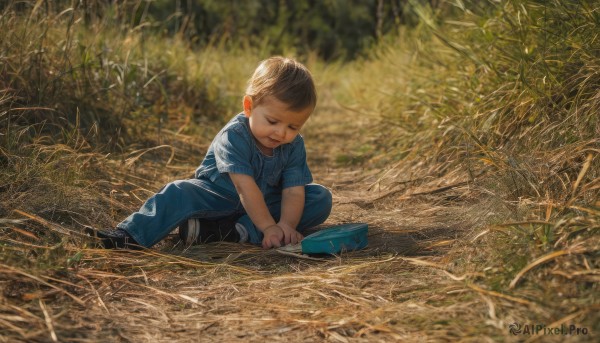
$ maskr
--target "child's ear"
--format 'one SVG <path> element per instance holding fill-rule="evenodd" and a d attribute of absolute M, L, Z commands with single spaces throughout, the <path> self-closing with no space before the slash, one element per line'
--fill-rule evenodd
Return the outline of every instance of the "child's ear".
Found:
<path fill-rule="evenodd" d="M 252 99 L 249 95 L 245 95 L 243 99 L 243 110 L 244 114 L 246 117 L 250 117 L 252 109 Z"/>

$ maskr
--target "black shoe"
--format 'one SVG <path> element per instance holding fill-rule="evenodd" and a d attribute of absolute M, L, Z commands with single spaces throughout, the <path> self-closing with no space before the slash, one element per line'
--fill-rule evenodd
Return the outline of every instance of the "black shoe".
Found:
<path fill-rule="evenodd" d="M 99 238 L 101 242 L 102 247 L 106 249 L 122 249 L 141 250 L 143 247 L 138 244 L 128 232 L 124 230 L 119 228 L 115 229 L 99 230 L 95 230 L 87 226 L 85 230 L 88 235 Z"/>
<path fill-rule="evenodd" d="M 222 241 L 233 242 L 240 242 L 240 233 L 238 228 L 236 228 L 236 221 L 232 218 L 228 218 L 217 220 L 211 220 L 196 218 L 190 218 L 179 226 L 179 235 L 182 241 L 187 245 Z"/>

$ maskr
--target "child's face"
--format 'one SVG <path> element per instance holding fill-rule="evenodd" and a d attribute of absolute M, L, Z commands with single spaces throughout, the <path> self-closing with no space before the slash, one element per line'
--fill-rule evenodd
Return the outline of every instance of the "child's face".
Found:
<path fill-rule="evenodd" d="M 253 107 L 252 100 L 249 96 L 244 96 L 244 115 L 249 118 L 250 129 L 261 150 L 267 153 L 271 153 L 273 149 L 283 144 L 292 142 L 312 112 L 312 106 L 299 111 L 293 111 L 288 109 L 288 105 L 271 96 L 266 97 L 257 105 Z"/>

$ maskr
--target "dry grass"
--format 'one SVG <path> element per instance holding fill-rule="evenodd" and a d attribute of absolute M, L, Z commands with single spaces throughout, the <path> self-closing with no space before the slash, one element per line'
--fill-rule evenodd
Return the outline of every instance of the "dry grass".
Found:
<path fill-rule="evenodd" d="M 448 196 L 469 198 L 470 190 L 465 185 L 451 189 L 452 194 L 427 193 L 444 185 L 462 181 L 459 173 L 444 180 L 434 179 L 403 184 L 402 192 L 394 192 L 393 186 L 381 185 L 381 176 L 401 172 L 357 169 L 333 169 L 327 146 L 314 144 L 320 135 L 326 135 L 333 116 L 340 116 L 344 112 L 338 111 L 315 117 L 306 133 L 313 153 L 316 179 L 331 188 L 334 194 L 335 208 L 329 224 L 352 221 L 368 222 L 371 228 L 369 249 L 316 261 L 292 258 L 251 246 L 222 243 L 182 249 L 174 236 L 155 249 L 140 251 L 110 251 L 94 249 L 89 240 L 78 234 L 83 224 L 113 224 L 141 203 L 152 191 L 168 180 L 188 175 L 195 167 L 195 153 L 175 148 L 177 157 L 168 169 L 164 167 L 170 153 L 155 163 L 150 155 L 141 155 L 134 163 L 109 159 L 102 155 L 69 150 L 58 160 L 85 158 L 89 165 L 68 181 L 42 174 L 37 187 L 15 189 L 12 194 L 28 199 L 41 196 L 49 186 L 64 194 L 65 202 L 45 203 L 42 209 L 32 201 L 10 201 L 3 196 L 10 219 L 2 222 L 2 293 L 0 321 L 6 341 L 101 341 L 111 340 L 142 341 L 192 341 L 196 340 L 235 341 L 289 340 L 296 341 L 385 341 L 492 336 L 505 333 L 486 326 L 480 317 L 487 307 L 462 279 L 454 280 L 436 266 L 444 264 L 444 255 L 461 235 L 472 230 L 480 222 L 476 217 L 466 218 L 464 205 L 447 200 Z M 34 161 L 42 161 L 40 170 L 48 169 L 56 161 L 37 157 L 52 146 L 30 146 Z M 175 147 L 184 136 L 172 134 L 166 143 Z M 475 316 L 480 324 L 473 326 L 471 320 L 461 319 L 461 313 Z M 96 170 L 95 178 L 87 179 L 89 168 Z"/>
<path fill-rule="evenodd" d="M 457 341 L 514 341 L 509 324 L 575 325 L 588 328 L 591 334 L 575 336 L 518 336 L 517 341 L 596 341 L 599 330 L 598 282 L 600 277 L 598 124 L 597 59 L 589 50 L 578 48 L 579 16 L 572 23 L 572 63 L 565 66 L 549 86 L 542 82 L 545 59 L 519 59 L 520 48 L 507 38 L 515 29 L 529 45 L 535 38 L 526 25 L 509 25 L 514 18 L 532 21 L 542 7 L 531 2 L 515 3 L 480 28 L 457 21 L 451 24 L 497 34 L 497 40 L 460 47 L 437 31 L 438 41 L 417 30 L 414 54 L 386 45 L 369 60 L 326 65 L 313 57 L 307 60 L 319 83 L 320 105 L 304 131 L 314 179 L 332 189 L 335 209 L 326 224 L 369 222 L 369 247 L 362 251 L 302 260 L 252 246 L 223 243 L 183 248 L 174 234 L 152 249 L 141 251 L 108 251 L 94 248 L 94 242 L 80 233 L 84 225 L 113 227 L 166 182 L 191 176 L 223 118 L 223 109 L 237 110 L 238 99 L 230 91 L 242 88 L 241 75 L 248 75 L 257 56 L 214 50 L 193 52 L 181 41 L 154 40 L 141 45 L 143 28 L 122 32 L 100 27 L 77 36 L 81 45 L 73 44 L 78 20 L 31 16 L 39 25 L 23 31 L 16 16 L 0 16 L 0 23 L 11 38 L 2 42 L 0 87 L 0 168 L 0 342 L 183 341 L 330 341 L 334 342 Z M 482 51 L 507 48 L 497 61 L 478 58 L 476 64 L 466 63 Z M 509 68 L 516 60 L 529 70 L 529 74 Z M 591 24 L 596 10 L 581 6 Z M 113 125 L 130 130 L 120 137 Z M 163 54 L 167 44 L 176 54 Z M 100 66 L 91 55 L 108 62 Z"/>
<path fill-rule="evenodd" d="M 427 207 L 426 202 L 382 218 L 385 204 L 377 211 L 364 210 L 351 203 L 353 199 L 342 194 L 348 191 L 359 194 L 359 190 L 332 186 L 336 194 L 336 209 L 330 223 L 349 218 L 371 223 L 370 247 L 366 250 L 317 261 L 299 260 L 255 247 L 223 243 L 192 247 L 182 251 L 173 238 L 166 241 L 160 249 L 139 252 L 98 250 L 83 247 L 77 242 L 64 243 L 58 249 L 51 246 L 43 248 L 20 244 L 24 239 L 13 239 L 10 250 L 13 254 L 51 251 L 57 249 L 74 260 L 63 268 L 40 270 L 34 276 L 17 267 L 4 264 L 1 270 L 6 280 L 3 284 L 2 321 L 10 333 L 10 340 L 46 340 L 56 336 L 62 341 L 93 340 L 113 340 L 118 337 L 134 341 L 191 341 L 197 339 L 221 341 L 257 341 L 282 339 L 296 341 L 361 341 L 456 337 L 471 336 L 474 329 L 448 317 L 449 313 L 471 312 L 478 298 L 460 281 L 454 281 L 446 275 L 402 256 L 428 256 L 427 261 L 438 263 L 455 236 L 472 225 L 456 219 L 457 223 L 448 223 L 448 208 L 439 205 L 428 220 L 413 210 Z M 482 323 L 477 335 L 482 337 L 494 333 Z M 18 225 L 29 233 L 37 224 L 30 222 Z M 45 227 L 59 229 L 59 223 L 37 222 Z M 340 174 L 330 173 L 326 175 L 340 180 Z M 5 238 L 16 233 L 4 231 Z"/>
<path fill-rule="evenodd" d="M 370 223 L 369 247 L 361 251 L 313 260 L 296 259 L 252 246 L 227 243 L 209 244 L 183 249 L 174 235 L 153 249 L 141 251 L 109 251 L 93 248 L 93 242 L 79 235 L 80 225 L 115 221 L 134 208 L 154 189 L 162 183 L 190 172 L 196 164 L 175 164 L 165 170 L 166 155 L 160 163 L 141 159 L 137 169 L 96 156 L 102 174 L 75 197 L 82 200 L 94 192 L 99 206 L 112 212 L 86 218 L 83 209 L 67 215 L 73 222 L 58 222 L 63 216 L 47 219 L 18 208 L 2 224 L 2 246 L 0 324 L 3 328 L 3 341 L 49 341 L 72 342 L 103 341 L 250 341 L 279 340 L 307 342 L 436 341 L 494 341 L 511 340 L 507 325 L 512 322 L 551 323 L 561 321 L 594 327 L 597 317 L 594 303 L 572 304 L 569 311 L 529 284 L 511 291 L 490 289 L 488 280 L 494 277 L 495 261 L 480 262 L 494 254 L 493 250 L 479 248 L 494 243 L 500 229 L 485 225 L 507 216 L 497 200 L 460 170 L 450 171 L 442 178 L 433 177 L 438 166 L 399 165 L 386 170 L 362 168 L 334 168 L 326 146 L 315 144 L 319 136 L 326 133 L 331 119 L 344 113 L 340 111 L 315 117 L 307 132 L 309 146 L 319 158 L 312 162 L 316 179 L 333 190 L 334 210 L 327 224 L 353 221 Z M 570 271 L 562 266 L 583 256 L 576 246 L 567 254 L 550 257 L 557 267 L 547 271 L 559 278 L 595 280 L 597 268 Z M 419 178 L 393 183 L 402 175 L 424 175 Z M 185 151 L 175 150 L 180 159 L 184 161 Z M 599 249 L 588 241 L 585 249 Z M 533 271 L 523 268 L 523 278 Z M 32 190 L 22 196 L 33 196 L 36 191 Z"/>

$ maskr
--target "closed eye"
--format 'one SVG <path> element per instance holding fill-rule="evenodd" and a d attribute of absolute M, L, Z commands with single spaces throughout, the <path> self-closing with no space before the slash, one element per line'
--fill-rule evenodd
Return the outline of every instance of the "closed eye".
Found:
<path fill-rule="evenodd" d="M 275 121 L 268 119 L 267 118 L 268 123 L 272 125 L 276 124 L 276 121 Z"/>

